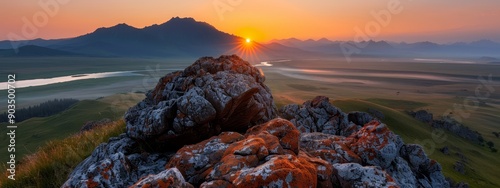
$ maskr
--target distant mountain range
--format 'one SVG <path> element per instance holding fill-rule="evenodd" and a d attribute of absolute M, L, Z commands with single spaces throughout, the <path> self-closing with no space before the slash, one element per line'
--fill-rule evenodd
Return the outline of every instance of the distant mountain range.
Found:
<path fill-rule="evenodd" d="M 325 54 L 340 55 L 344 53 L 343 51 L 348 50 L 352 47 L 359 52 L 353 55 L 361 56 L 365 55 L 374 56 L 381 55 L 390 57 L 395 56 L 408 57 L 406 56 L 417 57 L 423 56 L 426 57 L 486 57 L 490 56 L 500 57 L 500 43 L 488 40 L 481 40 L 468 43 L 462 42 L 447 44 L 441 44 L 425 41 L 427 42 L 405 43 L 398 43 L 383 41 L 372 41 L 374 40 L 360 42 L 346 41 L 332 41 L 325 38 L 318 40 L 301 40 L 294 38 L 288 38 L 290 39 L 273 40 L 268 43 L 276 43 L 308 51 L 324 53 Z"/>
<path fill-rule="evenodd" d="M 16 52 L 12 47 L 12 41 L 0 41 L 0 53 L 0 57 L 25 57 L 48 56 L 77 56 L 112 57 L 185 57 L 218 56 L 222 54 L 236 54 L 246 58 L 251 55 L 263 59 L 301 58 L 343 56 L 346 49 L 354 50 L 352 56 L 410 57 L 420 58 L 425 57 L 487 57 L 500 58 L 500 43 L 484 40 L 468 43 L 439 44 L 431 42 L 403 43 L 398 43 L 383 41 L 364 41 L 360 42 L 344 41 L 332 41 L 325 38 L 317 40 L 301 40 L 294 38 L 279 40 L 272 40 L 265 44 L 253 42 L 253 49 L 241 49 L 245 46 L 243 38 L 220 31 L 208 23 L 196 21 L 192 18 L 183 18 L 175 17 L 160 25 L 154 25 L 143 28 L 136 28 L 123 23 L 107 28 L 99 28 L 91 33 L 73 38 L 48 40 L 40 39 L 25 41 L 13 41 L 19 47 Z"/>
<path fill-rule="evenodd" d="M 0 56 L 33 56 L 37 54 L 48 56 L 72 56 L 76 55 L 85 56 L 114 57 L 185 57 L 218 56 L 222 54 L 236 54 L 244 56 L 238 46 L 244 45 L 244 39 L 238 36 L 232 35 L 218 30 L 214 27 L 204 22 L 199 22 L 191 18 L 183 18 L 175 17 L 162 24 L 149 26 L 141 29 L 130 26 L 126 24 L 119 24 L 115 26 L 107 28 L 99 28 L 91 33 L 73 38 L 50 40 L 38 39 L 27 41 L 17 41 L 17 43 L 25 45 L 18 48 L 20 53 L 14 53 L 12 46 L 11 41 L 0 41 L 0 48 L 3 53 L 0 52 Z M 283 57 L 287 54 L 302 55 L 314 55 L 314 53 L 295 48 L 292 48 L 276 44 L 266 45 L 255 43 L 254 46 L 260 46 L 258 51 L 269 57 Z M 40 52 L 35 52 L 37 48 Z"/>

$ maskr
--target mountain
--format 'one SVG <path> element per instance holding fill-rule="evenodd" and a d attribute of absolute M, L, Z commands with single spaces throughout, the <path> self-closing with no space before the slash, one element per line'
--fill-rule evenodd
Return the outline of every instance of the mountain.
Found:
<path fill-rule="evenodd" d="M 17 49 L 17 53 L 14 49 L 0 49 L 0 57 L 34 57 L 53 56 L 83 56 L 79 54 L 66 51 L 53 49 L 34 45 L 26 45 L 28 46 L 23 46 Z"/>
<path fill-rule="evenodd" d="M 183 18 L 175 17 L 164 23 L 157 26 L 157 24 L 143 28 L 136 28 L 123 23 L 110 27 L 97 28 L 94 32 L 73 38 L 68 39 L 48 40 L 38 39 L 30 41 L 22 41 L 19 43 L 35 44 L 43 47 L 75 53 L 93 56 L 126 57 L 188 57 L 211 56 L 234 53 L 242 53 L 236 49 L 243 44 L 244 39 L 240 37 L 220 31 L 208 23 L 196 21 L 192 18 Z M 315 54 L 298 49 L 292 49 L 282 46 L 287 49 L 266 48 L 258 49 L 264 54 L 280 54 L 280 51 L 286 51 L 293 55 L 313 55 Z M 0 41 L 0 47 L 11 46 L 11 41 Z M 260 44 L 253 42 L 258 46 L 266 46 Z"/>
<path fill-rule="evenodd" d="M 500 57 L 500 43 L 489 40 L 481 40 L 467 43 L 462 42 L 447 44 L 440 44 L 427 41 L 422 42 L 408 43 L 403 42 L 398 43 L 383 41 L 372 41 L 374 40 L 357 42 L 351 41 L 331 41 L 327 39 L 313 40 L 302 40 L 294 38 L 289 38 L 291 39 L 272 40 L 268 43 L 277 43 L 307 51 L 323 53 L 333 55 L 343 55 L 343 49 L 353 47 L 358 53 L 352 54 L 355 56 L 377 56 L 381 55 L 391 57 L 391 56 L 406 57 L 476 57 L 489 56 Z"/>

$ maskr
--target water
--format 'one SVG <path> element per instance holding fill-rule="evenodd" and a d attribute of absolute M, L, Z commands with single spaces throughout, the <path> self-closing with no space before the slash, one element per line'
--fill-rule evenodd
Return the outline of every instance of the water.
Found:
<path fill-rule="evenodd" d="M 60 83 L 75 81 L 79 80 L 94 79 L 114 77 L 137 76 L 143 76 L 143 74 L 139 74 L 138 71 L 118 71 L 114 72 L 104 72 L 100 73 L 80 74 L 57 77 L 42 79 L 36 79 L 24 80 L 16 81 L 14 85 L 15 85 L 16 88 L 21 88 L 41 86 Z M 1 82 L 0 85 L 0 90 L 6 90 L 7 88 L 7 82 Z"/>

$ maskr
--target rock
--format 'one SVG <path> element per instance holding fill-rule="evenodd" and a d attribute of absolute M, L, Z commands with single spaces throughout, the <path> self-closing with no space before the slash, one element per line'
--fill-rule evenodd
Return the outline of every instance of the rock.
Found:
<path fill-rule="evenodd" d="M 330 103 L 328 98 L 319 96 L 301 105 L 288 105 L 279 110 L 284 119 L 276 118 L 277 114 L 269 89 L 263 84 L 264 78 L 257 69 L 235 56 L 222 56 L 218 59 L 202 58 L 184 70 L 168 74 L 161 79 L 156 87 L 147 93 L 146 98 L 128 111 L 125 116 L 127 126 L 126 133 L 114 138 L 96 148 L 92 154 L 78 165 L 69 176 L 63 187 L 339 187 L 449 187 L 449 182 L 443 177 L 441 166 L 434 160 L 428 158 L 420 145 L 404 144 L 400 137 L 391 132 L 385 124 L 363 112 L 344 113 Z"/>
<path fill-rule="evenodd" d="M 377 121 L 372 121 L 364 126 L 359 132 L 353 133 L 350 137 L 357 141 L 351 143 L 351 150 L 359 156 L 365 164 L 373 165 L 382 167 L 384 169 L 388 168 L 396 157 L 398 157 L 400 148 L 404 145 L 401 138 L 390 131 L 385 124 L 381 123 Z"/>
<path fill-rule="evenodd" d="M 442 147 L 444 148 L 439 149 L 443 154 L 448 155 L 449 155 L 449 148 L 446 146 Z"/>
<path fill-rule="evenodd" d="M 146 95 L 146 99 L 130 109 L 125 115 L 127 126 L 127 133 L 129 137 L 142 141 L 139 143 L 150 143 L 146 146 L 162 146 L 149 149 L 155 151 L 175 150 L 186 144 L 196 143 L 225 131 L 245 132 L 250 127 L 269 121 L 278 115 L 269 88 L 264 85 L 264 77 L 259 70 L 237 56 L 232 56 L 222 56 L 217 59 L 208 57 L 200 59 L 183 71 L 173 72 L 160 79 L 158 85 Z"/>
<path fill-rule="evenodd" d="M 319 172 L 322 176 L 318 177 L 318 173 L 317 166 L 328 165 L 328 163 L 319 159 L 313 159 L 304 154 L 300 154 L 298 143 L 300 134 L 293 124 L 288 121 L 281 119 L 275 119 L 264 124 L 250 128 L 244 136 L 237 133 L 231 133 L 225 132 L 218 136 L 209 139 L 198 144 L 185 146 L 177 152 L 171 160 L 166 166 L 166 168 L 178 167 L 180 171 L 186 178 L 186 180 L 194 185 L 199 185 L 202 187 L 229 187 L 233 186 L 240 187 L 284 186 L 301 187 L 308 185 L 316 185 L 318 178 L 322 181 L 329 180 L 328 172 Z"/>
<path fill-rule="evenodd" d="M 368 108 L 367 112 L 369 113 L 380 120 L 383 120 L 385 117 L 385 115 L 380 111 L 376 109 L 372 108 Z"/>
<path fill-rule="evenodd" d="M 444 116 L 438 119 L 433 119 L 433 114 L 424 110 L 420 110 L 416 112 L 411 111 L 407 113 L 419 121 L 421 121 L 430 124 L 433 128 L 442 129 L 449 131 L 458 136 L 477 144 L 481 144 L 485 141 L 482 136 L 479 132 L 472 130 L 468 127 L 458 122 L 452 118 L 448 116 Z"/>
<path fill-rule="evenodd" d="M 339 163 L 357 163 L 361 164 L 362 162 L 361 158 L 348 147 L 356 140 L 345 138 L 347 137 L 326 134 L 322 133 L 303 133 L 301 137 L 300 143 L 300 147 L 311 155 L 322 159 L 327 161 L 332 164 Z"/>
<path fill-rule="evenodd" d="M 362 166 L 356 163 L 345 163 L 343 164 L 333 164 L 334 172 L 335 176 L 335 184 L 341 187 L 400 187 L 394 182 L 393 178 L 379 167 L 373 166 Z"/>
<path fill-rule="evenodd" d="M 185 181 L 181 173 L 175 168 L 171 168 L 173 169 L 168 169 L 159 173 L 159 174 L 154 175 L 150 175 L 142 179 L 138 182 L 130 187 L 131 188 L 161 188 L 166 187 L 187 188 L 192 188 L 194 187 L 190 184 L 185 182 Z"/>
<path fill-rule="evenodd" d="M 442 169 L 439 163 L 434 160 L 428 158 L 423 149 L 422 146 L 413 144 L 404 144 L 400 151 L 400 156 L 405 159 L 408 163 L 417 180 L 419 187 L 449 187 L 448 183 L 445 179 L 442 173 Z"/>
<path fill-rule="evenodd" d="M 348 119 L 351 123 L 352 122 L 357 125 L 362 126 L 366 124 L 367 123 L 371 122 L 374 118 L 369 114 L 368 113 L 355 111 L 356 112 L 352 112 L 348 113 Z"/>
<path fill-rule="evenodd" d="M 454 167 L 453 165 L 454 170 L 462 174 L 465 174 L 466 172 L 465 168 L 465 164 L 461 161 L 457 161 L 456 163 L 455 161 Z"/>
<path fill-rule="evenodd" d="M 450 178 L 446 178 L 446 179 L 449 183 L 450 184 L 450 188 L 469 188 L 469 184 L 464 182 L 456 182 L 452 179 Z"/>
<path fill-rule="evenodd" d="M 302 105 L 293 104 L 284 106 L 280 110 L 281 117 L 285 119 L 289 120 L 303 133 L 315 132 L 319 132 L 328 134 L 337 135 L 347 136 L 356 131 L 360 128 L 355 123 L 350 123 L 348 119 L 347 114 L 343 113 L 341 110 L 330 104 L 329 98 L 322 96 L 317 96 L 313 100 L 307 101 Z"/>
<path fill-rule="evenodd" d="M 170 157 L 166 154 L 161 154 L 161 153 L 142 155 L 137 152 L 138 144 L 124 134 L 122 134 L 118 137 L 110 138 L 108 142 L 100 145 L 93 151 L 92 155 L 87 158 L 76 167 L 62 187 L 124 187 L 132 185 L 140 179 L 150 174 L 157 174 L 164 170 L 164 166 Z"/>
<path fill-rule="evenodd" d="M 421 147 L 417 145 L 405 145 L 400 137 L 391 132 L 386 125 L 377 120 L 372 118 L 369 114 L 361 112 L 352 112 L 347 115 L 331 105 L 326 97 L 316 97 L 315 99 L 305 102 L 302 106 L 298 105 L 288 105 L 279 110 L 282 117 L 290 120 L 302 133 L 300 141 L 300 145 L 303 151 L 314 157 L 318 157 L 332 164 L 347 163 L 355 163 L 365 166 L 377 166 L 391 176 L 396 184 L 402 187 L 449 187 L 441 172 L 441 167 L 436 161 L 428 159 Z M 341 121 L 336 121 L 339 119 L 344 119 Z"/>
<path fill-rule="evenodd" d="M 110 119 L 106 118 L 98 121 L 89 121 L 84 124 L 80 130 L 80 133 L 94 129 L 98 127 L 99 127 L 103 126 L 112 122 Z"/>
<path fill-rule="evenodd" d="M 416 119 L 423 122 L 428 123 L 432 123 L 433 119 L 433 114 L 424 110 L 420 110 L 416 112 L 410 111 L 409 114 Z"/>

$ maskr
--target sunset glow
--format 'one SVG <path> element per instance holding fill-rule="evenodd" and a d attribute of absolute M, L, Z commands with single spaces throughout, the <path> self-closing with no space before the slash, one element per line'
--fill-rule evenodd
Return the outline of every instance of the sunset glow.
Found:
<path fill-rule="evenodd" d="M 500 1 L 486 1 L 482 2 L 445 0 L 441 1 L 409 1 L 405 0 L 375 1 L 368 2 L 359 0 L 347 1 L 314 1 L 316 2 L 279 0 L 273 1 L 238 1 L 232 3 L 225 1 L 215 4 L 211 1 L 194 0 L 190 1 L 163 1 L 157 0 L 147 3 L 129 0 L 123 1 L 114 0 L 104 1 L 69 1 L 65 4 L 58 4 L 57 8 L 48 9 L 41 6 L 37 0 L 28 0 L 24 1 L 6 1 L 0 4 L 0 10 L 7 19 L 1 19 L 0 41 L 7 39 L 9 33 L 14 33 L 27 39 L 40 38 L 48 39 L 73 37 L 89 33 L 100 27 L 110 27 L 122 22 L 138 28 L 164 23 L 173 17 L 192 17 L 197 20 L 207 22 L 222 31 L 240 36 L 250 37 L 252 41 L 265 42 L 274 39 L 280 39 L 294 37 L 301 39 L 319 39 L 325 37 L 331 40 L 352 40 L 357 34 L 356 29 L 363 30 L 373 22 L 378 22 L 379 18 L 373 15 L 381 15 L 391 7 L 387 3 L 396 1 L 397 8 L 401 10 L 396 14 L 392 14 L 386 23 L 380 29 L 374 40 L 413 41 L 433 41 L 440 42 L 467 41 L 483 39 L 500 40 L 500 25 L 495 18 L 500 17 Z M 27 34 L 23 36 L 23 28 Z"/>

